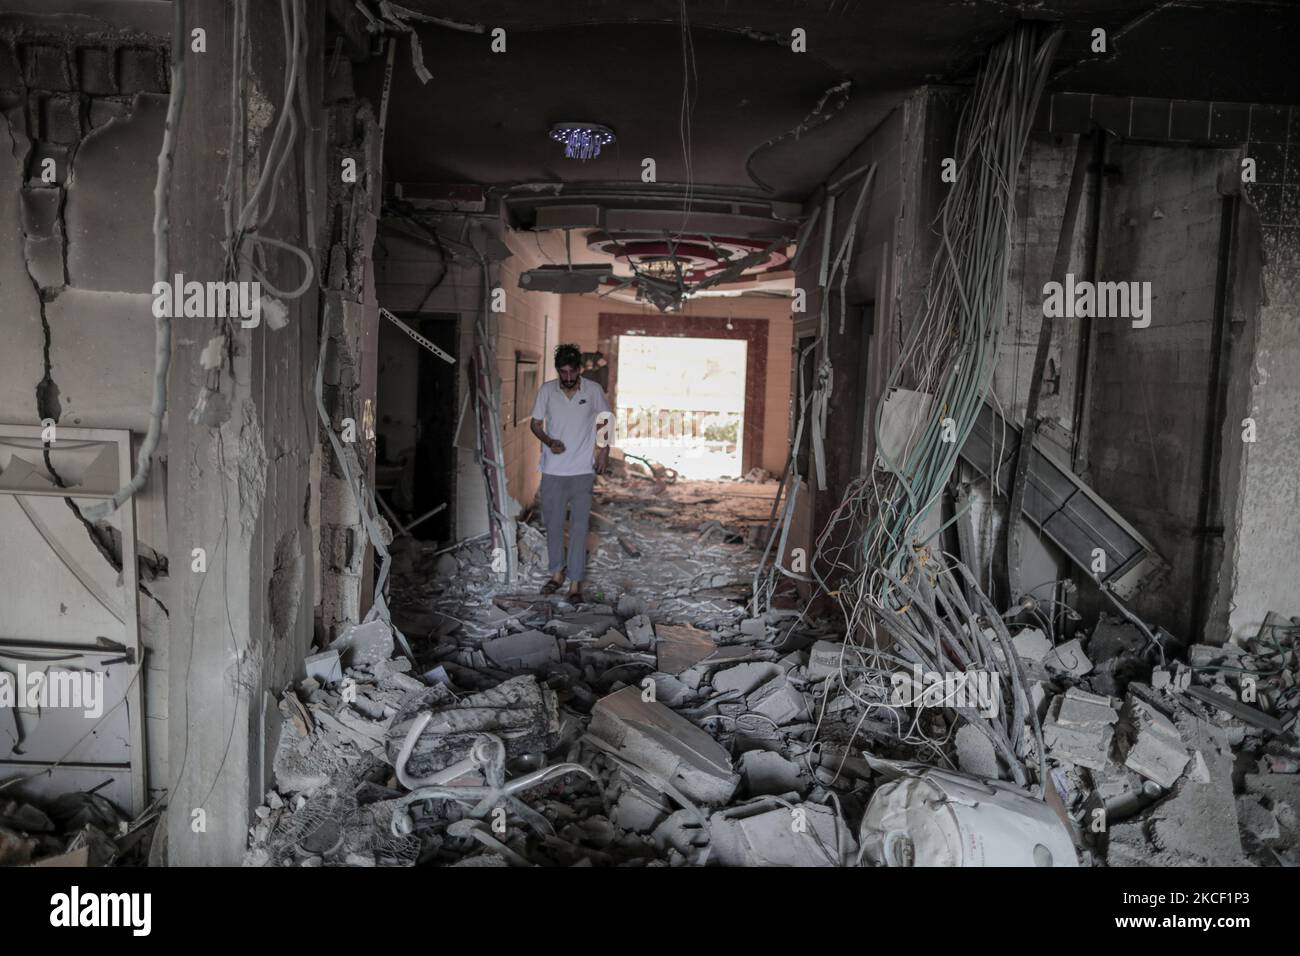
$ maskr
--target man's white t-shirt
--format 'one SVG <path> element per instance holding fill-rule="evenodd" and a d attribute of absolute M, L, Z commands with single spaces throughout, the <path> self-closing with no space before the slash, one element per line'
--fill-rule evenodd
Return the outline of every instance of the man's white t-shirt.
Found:
<path fill-rule="evenodd" d="M 558 455 L 543 445 L 539 467 L 543 474 L 568 476 L 592 474 L 596 435 L 597 415 L 610 411 L 603 389 L 596 382 L 580 376 L 579 385 L 571 397 L 565 395 L 558 378 L 545 381 L 539 388 L 530 417 L 542 422 L 547 435 L 565 445 L 565 451 Z"/>

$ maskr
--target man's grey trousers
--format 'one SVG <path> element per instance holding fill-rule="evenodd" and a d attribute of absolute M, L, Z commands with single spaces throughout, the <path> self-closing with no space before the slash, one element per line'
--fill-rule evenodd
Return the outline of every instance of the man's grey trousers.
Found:
<path fill-rule="evenodd" d="M 566 476 L 552 475 L 543 473 L 540 490 L 548 547 L 548 569 L 552 575 L 567 567 L 567 576 L 572 582 L 585 579 L 586 541 L 593 494 L 594 474 Z M 569 544 L 566 566 L 564 548 L 564 533 L 566 510 L 570 515 Z"/>

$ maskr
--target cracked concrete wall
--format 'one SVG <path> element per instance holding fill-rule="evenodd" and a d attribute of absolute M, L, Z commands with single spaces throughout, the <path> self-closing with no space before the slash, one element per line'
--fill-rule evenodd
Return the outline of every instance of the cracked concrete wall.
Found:
<path fill-rule="evenodd" d="M 174 587 L 170 738 L 174 787 L 168 809 L 168 851 L 170 863 L 235 865 L 242 857 L 250 815 L 272 785 L 271 762 L 279 737 L 278 693 L 300 670 L 312 637 L 311 590 L 314 568 L 312 471 L 319 439 L 312 382 L 317 358 L 318 287 L 314 282 L 302 297 L 285 301 L 289 323 L 276 331 L 263 323 L 247 330 L 234 320 L 185 318 L 173 321 L 173 355 L 169 378 L 169 440 L 168 511 Z M 203 282 L 223 276 L 223 196 L 230 129 L 232 6 L 220 0 L 190 0 L 185 28 L 205 27 L 209 50 L 200 63 L 188 57 L 186 103 L 178 131 L 171 205 L 172 222 L 185 224 L 171 233 L 172 271 Z M 322 98 L 323 7 L 315 0 L 308 2 L 306 84 L 316 148 L 307 156 L 303 128 L 275 186 L 281 199 L 262 231 L 304 249 L 316 246 L 307 223 L 324 221 L 323 188 L 314 196 L 307 191 L 302 163 L 310 162 L 318 185 L 325 176 Z M 250 177 L 262 168 L 269 139 L 266 132 L 282 107 L 285 55 L 278 4 L 250 4 L 247 38 L 250 62 L 249 141 L 244 158 Z M 291 256 L 267 250 L 266 278 L 280 289 L 295 289 L 303 279 L 302 266 Z M 225 336 L 219 370 L 203 369 L 199 357 L 214 336 Z M 192 572 L 189 557 L 196 546 L 207 552 L 206 572 Z M 206 394 L 206 416 L 190 415 Z"/>
<path fill-rule="evenodd" d="M 1222 201 L 1218 185 L 1222 169 L 1231 173 L 1233 155 L 1228 151 L 1120 142 L 1108 147 L 1106 162 L 1121 173 L 1104 187 L 1097 270 L 1097 281 L 1150 282 L 1150 326 L 1134 328 L 1128 319 L 1094 318 L 1086 401 L 1088 424 L 1083 431 L 1082 479 L 1150 541 L 1170 566 L 1167 578 L 1143 589 L 1126 603 L 1136 614 L 1181 638 L 1200 639 L 1199 608 L 1192 595 L 1203 586 L 1198 555 L 1203 543 L 1199 520 L 1215 338 L 1215 291 L 1221 239 Z M 1109 608 L 1104 596 L 1082 589 L 1078 607 L 1086 618 Z M 1078 320 L 1063 319 L 1061 327 L 1079 326 Z"/>
<path fill-rule="evenodd" d="M 38 424 L 48 417 L 60 425 L 130 429 L 139 438 L 147 428 L 154 338 L 151 308 L 153 183 L 167 100 L 167 40 L 140 28 L 158 24 L 157 18 L 117 18 L 123 4 L 104 4 L 99 19 L 0 14 L 0 220 L 17 226 L 0 232 L 0 324 L 7 336 L 0 354 L 0 423 Z M 143 675 L 148 780 L 152 797 L 166 789 L 170 594 L 167 551 L 164 467 L 158 467 L 134 502 L 140 573 L 139 627 L 146 654 Z M 122 558 L 116 529 L 81 519 L 97 552 L 119 572 Z M 0 633 L 12 632 L 0 607 Z"/>
<path fill-rule="evenodd" d="M 1269 610 L 1288 616 L 1300 614 L 1300 599 L 1294 586 L 1300 559 L 1300 378 L 1300 195 L 1300 107 L 1255 107 L 1251 109 L 1250 140 L 1241 154 L 1257 160 L 1256 182 L 1242 187 L 1247 206 L 1239 218 L 1237 270 L 1228 317 L 1232 340 L 1229 396 L 1223 428 L 1220 479 L 1223 490 L 1224 556 L 1211 615 L 1213 640 L 1256 636 Z M 1255 442 L 1244 441 L 1243 420 L 1254 422 Z"/>
<path fill-rule="evenodd" d="M 371 489 L 374 480 L 379 320 L 372 255 L 381 200 L 382 184 L 378 125 L 369 102 L 354 95 L 349 61 L 340 60 L 327 78 L 329 215 L 324 224 L 324 248 L 328 248 L 328 270 L 324 284 L 323 326 L 329 334 L 323 378 L 323 400 L 338 435 L 347 419 L 354 421 L 356 441 L 343 444 L 353 475 L 362 475 Z M 316 545 L 320 572 L 314 584 L 316 599 L 315 629 L 318 641 L 324 644 L 361 619 L 372 602 L 374 556 L 355 499 L 327 435 L 321 432 L 317 458 L 320 522 Z M 346 159 L 355 163 L 356 182 L 345 182 L 341 173 Z"/>

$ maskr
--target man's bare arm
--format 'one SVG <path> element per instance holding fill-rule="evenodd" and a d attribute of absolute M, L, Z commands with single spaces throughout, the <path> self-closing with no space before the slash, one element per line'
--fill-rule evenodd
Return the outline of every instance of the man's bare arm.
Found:
<path fill-rule="evenodd" d="M 597 474 L 604 474 L 609 458 L 610 444 L 609 436 L 613 427 L 614 417 L 612 412 L 606 411 L 596 416 L 596 446 L 594 458 L 594 469 Z"/>
<path fill-rule="evenodd" d="M 563 443 L 557 440 L 550 438 L 545 431 L 542 422 L 536 419 L 532 419 L 530 423 L 530 429 L 533 435 L 544 445 L 551 449 L 554 453 L 559 454 L 563 453 L 565 449 Z"/>

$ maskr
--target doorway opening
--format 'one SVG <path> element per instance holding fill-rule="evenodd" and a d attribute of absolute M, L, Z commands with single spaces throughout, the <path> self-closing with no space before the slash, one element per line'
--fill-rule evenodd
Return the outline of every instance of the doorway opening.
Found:
<path fill-rule="evenodd" d="M 454 439 L 459 403 L 457 366 L 449 364 L 418 344 L 390 322 L 383 322 L 379 331 L 378 414 L 375 487 L 389 517 L 400 522 L 394 531 L 406 527 L 415 539 L 444 542 L 452 541 L 456 468 L 447 464 L 455 460 Z M 402 321 L 450 355 L 458 354 L 458 317 L 454 314 L 398 314 Z"/>
<path fill-rule="evenodd" d="M 677 471 L 680 476 L 691 479 L 712 479 L 741 476 L 744 472 L 744 422 L 748 343 L 743 339 L 690 338 L 623 335 L 618 336 L 618 444 L 626 456 L 651 458 Z"/>

